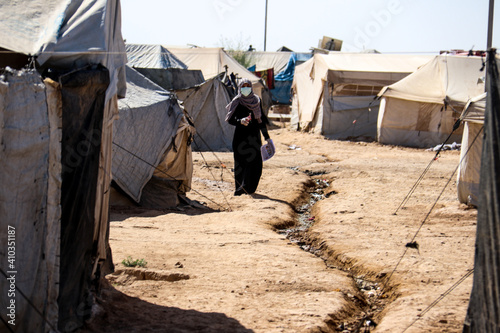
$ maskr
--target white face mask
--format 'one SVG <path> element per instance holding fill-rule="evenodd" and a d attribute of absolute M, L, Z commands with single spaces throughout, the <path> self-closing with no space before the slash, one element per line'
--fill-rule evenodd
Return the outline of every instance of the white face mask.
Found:
<path fill-rule="evenodd" d="M 247 96 L 252 92 L 252 88 L 250 87 L 242 87 L 241 90 L 242 95 Z"/>

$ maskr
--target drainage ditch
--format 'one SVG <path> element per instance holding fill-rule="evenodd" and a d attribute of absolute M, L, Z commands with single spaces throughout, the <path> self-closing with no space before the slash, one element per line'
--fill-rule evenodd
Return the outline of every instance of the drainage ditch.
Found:
<path fill-rule="evenodd" d="M 369 332 L 376 327 L 379 316 L 389 301 L 386 294 L 381 291 L 384 274 L 373 274 L 374 279 L 356 271 L 351 265 L 334 257 L 323 242 L 319 244 L 309 236 L 308 230 L 315 222 L 315 217 L 310 214 L 315 203 L 338 193 L 329 189 L 330 185 L 329 181 L 322 176 L 327 172 L 305 170 L 304 172 L 311 178 L 307 188 L 308 195 L 304 203 L 295 209 L 297 215 L 294 227 L 277 231 L 305 251 L 312 253 L 321 258 L 329 269 L 337 269 L 346 272 L 356 287 L 356 293 L 344 295 L 349 305 L 347 310 L 342 313 L 330 315 L 332 320 L 327 322 L 328 327 L 333 331 L 348 332 Z M 292 169 L 299 171 L 297 167 Z"/>

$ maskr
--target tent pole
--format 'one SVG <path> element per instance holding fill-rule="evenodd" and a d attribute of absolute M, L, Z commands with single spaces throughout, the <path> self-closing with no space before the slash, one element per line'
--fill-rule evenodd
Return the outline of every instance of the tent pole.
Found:
<path fill-rule="evenodd" d="M 488 27 L 487 46 L 487 50 L 489 50 L 492 46 L 493 30 L 494 10 L 494 0 L 490 0 L 489 3 L 489 10 Z M 266 4 L 267 4 L 267 0 L 266 0 Z"/>
<path fill-rule="evenodd" d="M 266 47 L 267 31 L 267 16 L 268 4 L 268 0 L 266 0 L 265 3 L 265 23 L 264 40 L 264 51 L 266 51 Z M 491 0 L 489 1 L 494 1 L 492 0 Z"/>

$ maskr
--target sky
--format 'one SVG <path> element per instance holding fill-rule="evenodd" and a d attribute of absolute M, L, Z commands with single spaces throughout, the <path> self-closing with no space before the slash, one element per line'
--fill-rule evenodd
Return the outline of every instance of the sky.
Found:
<path fill-rule="evenodd" d="M 283 45 L 297 52 L 308 52 L 313 47 L 318 47 L 320 38 L 326 36 L 343 41 L 342 51 L 355 52 L 374 49 L 383 53 L 438 53 L 443 50 L 462 49 L 486 50 L 487 44 L 489 0 L 267 0 L 267 34 L 265 28 L 266 0 L 121 0 L 122 14 L 122 34 L 127 43 L 156 44 L 179 46 L 222 47 L 236 49 L 247 49 L 250 45 L 258 51 L 275 51 Z M 495 8 L 492 46 L 500 48 L 500 8 Z"/>

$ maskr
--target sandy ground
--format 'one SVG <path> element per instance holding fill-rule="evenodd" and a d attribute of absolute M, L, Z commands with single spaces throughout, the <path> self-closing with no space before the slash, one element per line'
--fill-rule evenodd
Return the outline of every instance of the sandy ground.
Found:
<path fill-rule="evenodd" d="M 443 151 L 405 205 L 398 207 L 436 154 L 432 151 L 380 145 L 376 143 L 325 140 L 322 136 L 294 132 L 284 129 L 273 129 L 270 133 L 277 147 L 277 155 L 266 162 L 257 195 L 233 197 L 232 153 L 194 153 L 195 169 L 190 199 L 204 203 L 205 209 L 185 207 L 169 211 L 116 208 L 112 209 L 110 239 L 116 271 L 107 277 L 109 285 L 103 289 L 93 318 L 86 331 L 101 332 L 364 332 L 461 332 L 473 279 L 466 276 L 473 267 L 476 220 L 476 210 L 459 204 L 456 198 L 456 176 L 454 172 L 459 160 L 459 151 Z M 147 261 L 146 268 L 127 268 L 120 262 L 129 256 Z"/>

